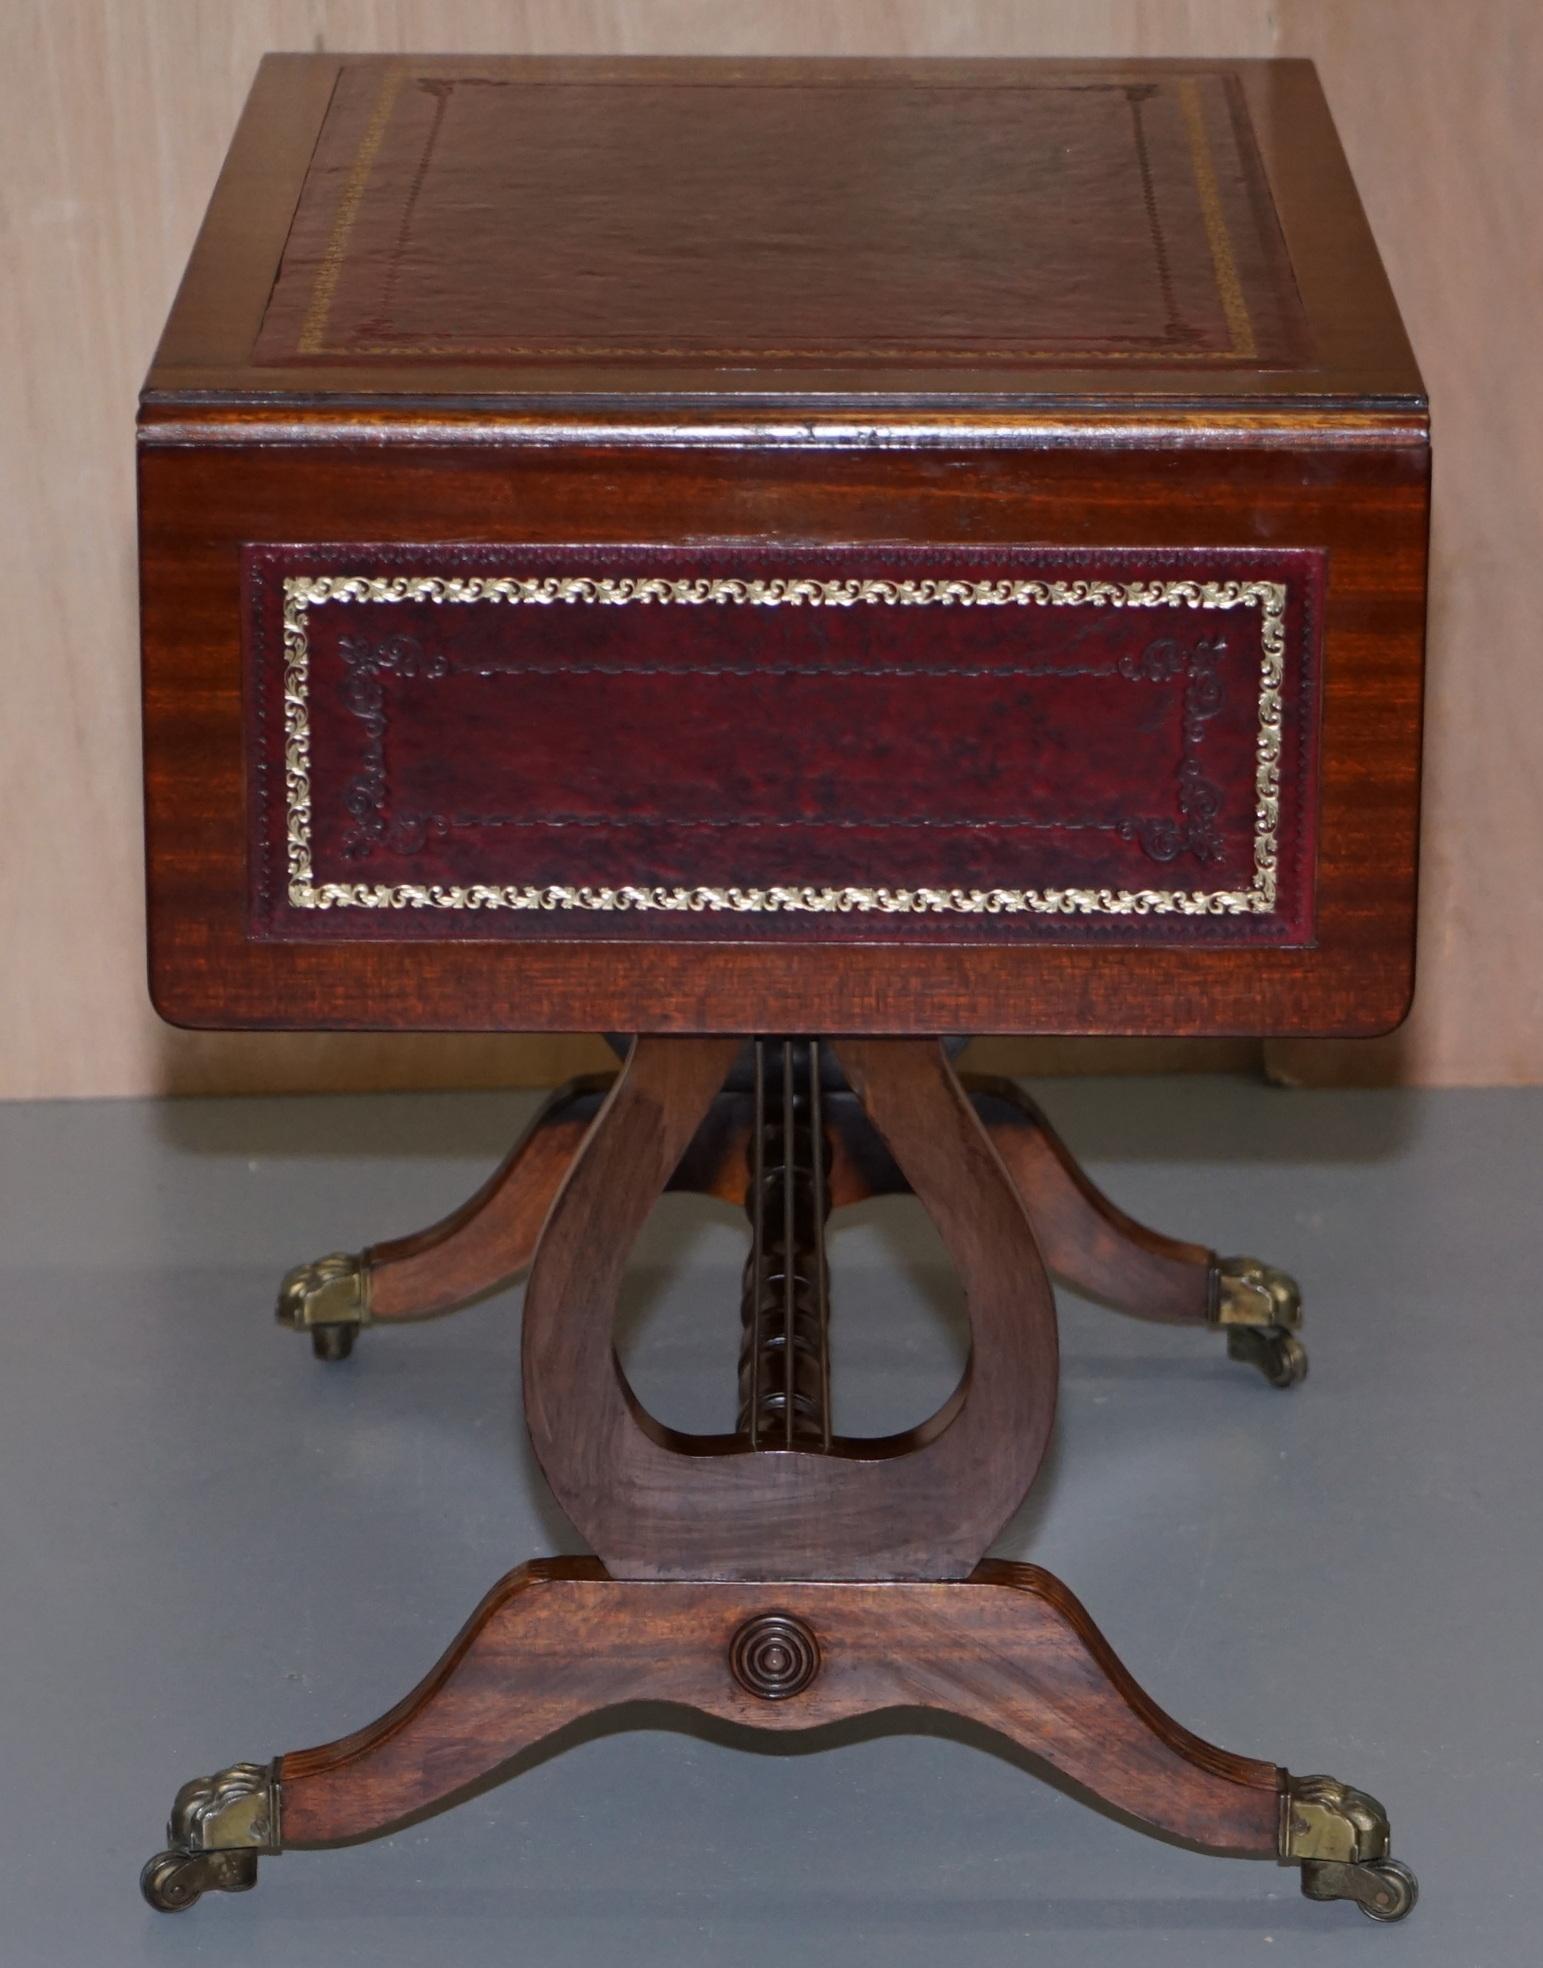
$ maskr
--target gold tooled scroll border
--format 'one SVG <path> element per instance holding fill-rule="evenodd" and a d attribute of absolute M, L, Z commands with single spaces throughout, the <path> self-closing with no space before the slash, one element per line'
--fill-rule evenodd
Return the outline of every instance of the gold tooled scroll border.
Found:
<path fill-rule="evenodd" d="M 285 791 L 289 904 L 305 911 L 343 908 L 448 910 L 879 913 L 889 915 L 1229 916 L 1270 914 L 1276 906 L 1286 586 L 1276 582 L 1166 582 L 756 579 L 752 578 L 468 577 L 345 574 L 285 577 L 283 588 Z M 418 602 L 460 605 L 633 604 L 849 607 L 856 605 L 1261 609 L 1261 656 L 1255 779 L 1254 878 L 1247 890 L 957 889 L 824 886 L 793 881 L 776 885 L 624 886 L 384 884 L 317 882 L 313 865 L 309 691 L 308 612 L 321 605 Z"/>

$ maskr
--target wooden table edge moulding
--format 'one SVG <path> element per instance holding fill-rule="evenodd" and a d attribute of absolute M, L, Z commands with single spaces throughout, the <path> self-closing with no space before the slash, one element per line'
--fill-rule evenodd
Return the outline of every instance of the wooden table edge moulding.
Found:
<path fill-rule="evenodd" d="M 255 1884 L 260 1855 L 371 1839 L 463 1798 L 557 1731 L 641 1698 L 773 1732 L 919 1708 L 993 1730 L 1138 1827 L 1210 1852 L 1296 1866 L 1305 1894 L 1399 1920 L 1417 1892 L 1373 1797 L 1208 1744 L 1159 1709 L 1057 1578 L 987 1554 L 1036 1479 L 1053 1427 L 1059 1366 L 1052 1274 L 1122 1313 L 1210 1329 L 1278 1389 L 1304 1379 L 1299 1289 L 1282 1271 L 1144 1228 L 1103 1196 L 1018 1087 L 954 1070 L 968 1033 L 1363 1034 L 1396 1025 L 1412 991 L 1429 448 L 1424 392 L 1311 66 L 1300 62 L 708 61 L 271 56 L 260 70 L 142 396 L 139 449 L 150 989 L 169 1020 L 218 1029 L 608 1031 L 621 1068 L 561 1088 L 476 1196 L 430 1228 L 299 1266 L 282 1283 L 278 1318 L 340 1364 L 363 1329 L 443 1316 L 528 1270 L 522 1335 L 524 1415 L 542 1472 L 590 1552 L 521 1564 L 496 1585 L 416 1689 L 351 1735 L 184 1784 L 142 1889 L 161 1911 Z M 971 1333 L 963 1377 L 930 1419 L 888 1438 L 842 1436 L 831 1391 L 829 1216 L 873 1195 L 914 1195 L 957 1267 Z M 613 1348 L 620 1281 L 637 1233 L 667 1189 L 741 1205 L 750 1241 L 738 1314 L 738 1418 L 721 1435 L 683 1435 L 644 1409 Z"/>

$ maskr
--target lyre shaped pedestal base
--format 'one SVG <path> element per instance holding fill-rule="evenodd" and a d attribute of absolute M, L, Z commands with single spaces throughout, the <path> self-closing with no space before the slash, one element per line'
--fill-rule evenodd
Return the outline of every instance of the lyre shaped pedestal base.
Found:
<path fill-rule="evenodd" d="M 147 1895 L 168 1911 L 190 1903 L 200 1890 L 251 1885 L 257 1852 L 365 1841 L 459 1798 L 521 1753 L 570 1725 L 633 1701 L 663 1702 L 761 1730 L 796 1731 L 891 1710 L 923 1709 L 986 1726 L 1141 1826 L 1220 1855 L 1300 1863 L 1309 1897 L 1352 1897 L 1376 1918 L 1396 1918 L 1413 1903 L 1412 1876 L 1387 1857 L 1387 1818 L 1369 1797 L 1323 1777 L 1294 1781 L 1275 1765 L 1234 1755 L 1197 1738 L 1164 1713 L 1125 1671 L 1080 1604 L 1059 1581 L 1038 1568 L 988 1561 L 966 1581 L 929 1583 L 616 1581 L 593 1559 L 561 1559 L 525 1565 L 498 1584 L 420 1687 L 374 1724 L 325 1746 L 226 1773 L 226 1790 L 249 1800 L 223 1833 L 179 1810 L 184 1840 L 147 1867 Z"/>
<path fill-rule="evenodd" d="M 637 1700 L 660 1701 L 759 1729 L 801 1730 L 886 1711 L 922 1708 L 993 1730 L 1140 1826 L 1221 1855 L 1297 1863 L 1309 1898 L 1351 1898 L 1375 1919 L 1398 1919 L 1414 1902 L 1413 1876 L 1389 1856 L 1386 1814 L 1363 1792 L 1216 1749 L 1175 1723 L 1136 1685 L 1068 1590 L 1044 1571 L 981 1557 L 1030 1486 L 1050 1436 L 1058 1375 L 1055 1315 L 1041 1244 L 1089 1289 L 1154 1316 L 1214 1324 L 1283 1383 L 1298 1297 L 1282 1273 L 1154 1236 L 1104 1202 L 1024 1097 L 996 1082 L 963 1086 L 936 1040 L 838 1039 L 829 1082 L 818 1041 L 757 1041 L 750 1107 L 733 1076 L 739 1041 L 641 1037 L 616 1081 L 565 1093 L 477 1198 L 435 1230 L 359 1259 L 328 1259 L 289 1280 L 280 1313 L 336 1356 L 364 1322 L 450 1310 L 528 1246 L 538 1203 L 545 1212 L 524 1317 L 524 1395 L 531 1440 L 557 1499 L 599 1556 L 528 1564 L 498 1584 L 427 1679 L 376 1723 L 338 1741 L 186 1785 L 143 1886 L 153 1905 L 175 1911 L 208 1890 L 245 1890 L 261 1852 L 370 1839 L 455 1801 L 561 1729 Z M 846 1440 L 831 1425 L 823 1222 L 831 1205 L 898 1190 L 914 1193 L 931 1214 L 965 1287 L 971 1353 L 958 1389 L 930 1420 L 899 1437 Z M 613 1332 L 622 1267 L 649 1210 L 668 1186 L 749 1200 L 753 1244 L 741 1309 L 741 1428 L 723 1437 L 680 1436 L 644 1412 L 615 1359 Z M 767 1097 L 774 1054 L 781 1105 Z"/>
<path fill-rule="evenodd" d="M 1058 1361 L 1053 1297 L 1027 1215 L 938 1042 L 922 1040 L 840 1040 L 836 1051 L 867 1113 L 935 1224 L 960 1276 L 970 1330 L 969 1362 L 954 1395 L 928 1420 L 899 1436 L 831 1440 L 825 1450 L 759 1448 L 750 1436 L 681 1436 L 645 1413 L 620 1373 L 613 1338 L 622 1275 L 633 1241 L 699 1128 L 738 1051 L 737 1042 L 640 1038 L 548 1214 L 526 1295 L 523 1328 L 525 1419 L 540 1466 L 565 1513 L 615 1576 L 633 1578 L 955 1579 L 968 1575 L 1027 1493 L 1047 1446 L 1056 1400 Z"/>

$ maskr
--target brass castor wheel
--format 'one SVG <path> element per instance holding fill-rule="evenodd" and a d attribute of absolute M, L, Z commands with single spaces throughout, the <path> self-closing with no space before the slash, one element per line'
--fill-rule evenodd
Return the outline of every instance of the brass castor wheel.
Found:
<path fill-rule="evenodd" d="M 140 1874 L 140 1889 L 148 1905 L 157 1911 L 169 1913 L 185 1910 L 195 1904 L 201 1894 L 201 1887 L 196 1883 L 197 1861 L 192 1854 L 164 1852 L 150 1858 Z"/>
<path fill-rule="evenodd" d="M 1375 1798 L 1329 1776 L 1288 1777 L 1283 1791 L 1280 1854 L 1284 1863 L 1300 1862 L 1303 1896 L 1316 1901 L 1353 1900 L 1368 1917 L 1385 1924 L 1405 1918 L 1418 1898 L 1417 1880 L 1408 1866 L 1388 1855 L 1390 1831 L 1386 1810 Z"/>
<path fill-rule="evenodd" d="M 167 1850 L 149 1859 L 140 1876 L 140 1890 L 149 1907 L 168 1914 L 183 1911 L 194 1905 L 205 1891 L 239 1892 L 252 1889 L 257 1881 L 257 1853 L 253 1851 L 192 1852 Z"/>
<path fill-rule="evenodd" d="M 1282 1328 L 1267 1327 L 1259 1328 L 1237 1327 L 1228 1331 L 1228 1352 L 1230 1358 L 1255 1366 L 1274 1387 L 1288 1389 L 1304 1382 L 1308 1371 L 1308 1356 L 1302 1341 L 1293 1333 Z"/>
<path fill-rule="evenodd" d="M 1418 1900 L 1418 1881 L 1411 1868 L 1397 1859 L 1388 1858 L 1367 1863 L 1359 1869 L 1370 1889 L 1370 1897 L 1356 1899 L 1366 1917 L 1381 1922 L 1393 1922 L 1406 1918 Z"/>
<path fill-rule="evenodd" d="M 1301 1884 L 1304 1895 L 1315 1900 L 1352 1899 L 1366 1917 L 1385 1924 L 1402 1920 L 1413 1910 L 1418 1898 L 1418 1882 L 1411 1868 L 1397 1859 L 1383 1858 L 1356 1863 L 1317 1861 L 1303 1863 Z"/>
<path fill-rule="evenodd" d="M 205 1891 L 242 1892 L 256 1886 L 259 1854 L 280 1851 L 279 1828 L 280 1791 L 274 1767 L 241 1762 L 208 1777 L 192 1779 L 178 1790 L 167 1826 L 168 1848 L 151 1858 L 140 1875 L 141 1893 L 151 1908 L 164 1913 L 180 1912 L 193 1905 Z"/>
<path fill-rule="evenodd" d="M 1300 1287 L 1290 1275 L 1255 1258 L 1241 1256 L 1212 1260 L 1213 1322 L 1226 1330 L 1230 1358 L 1256 1366 L 1273 1386 L 1284 1389 L 1298 1385 L 1306 1377 L 1308 1362 L 1305 1348 L 1297 1335 L 1302 1319 Z"/>
<path fill-rule="evenodd" d="M 370 1269 L 364 1254 L 333 1253 L 312 1263 L 293 1268 L 281 1284 L 276 1309 L 277 1320 L 283 1326 L 310 1334 L 314 1356 L 321 1361 L 340 1361 L 350 1356 L 358 1330 L 370 1321 Z"/>

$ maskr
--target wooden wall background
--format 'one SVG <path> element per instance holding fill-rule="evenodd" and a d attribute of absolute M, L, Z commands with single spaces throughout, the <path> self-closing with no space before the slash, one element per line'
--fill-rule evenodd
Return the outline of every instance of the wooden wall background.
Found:
<path fill-rule="evenodd" d="M 1543 312 L 1543 15 L 1535 0 L 851 0 L 531 0 L 0 0 L 0 562 L 7 601 L 0 684 L 0 1097 L 544 1081 L 595 1057 L 595 1041 L 188 1035 L 158 1025 L 142 989 L 131 427 L 136 390 L 256 61 L 266 49 L 674 52 L 1307 54 L 1317 60 L 1437 406 L 1437 475 L 1422 982 L 1413 1021 L 1388 1043 L 1272 1048 L 1273 1068 L 1287 1078 L 1465 1083 L 1543 1082 L 1543 366 L 1538 352 Z M 1086 1042 L 990 1048 L 996 1062 L 1041 1070 L 1073 1065 L 1236 1064 L 1257 1057 L 1246 1045 L 1166 1050 Z"/>

